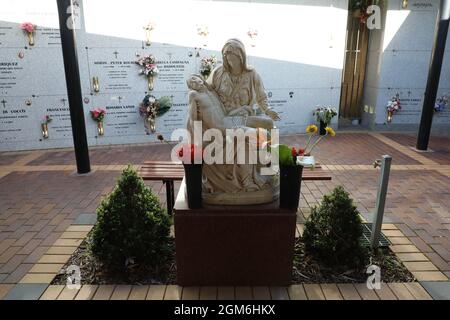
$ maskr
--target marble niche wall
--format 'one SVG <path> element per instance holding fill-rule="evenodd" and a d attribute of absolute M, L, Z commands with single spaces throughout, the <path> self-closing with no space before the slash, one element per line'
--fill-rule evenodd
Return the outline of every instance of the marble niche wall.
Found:
<path fill-rule="evenodd" d="M 392 130 L 417 127 L 420 122 L 431 54 L 439 4 L 439 0 L 410 0 L 407 7 L 402 9 L 401 0 L 391 0 L 383 8 L 382 20 L 383 25 L 381 30 L 372 31 L 370 39 L 364 97 L 366 124 L 373 128 L 392 129 Z M 438 97 L 446 96 L 450 97 L 450 49 L 447 45 L 442 68 Z M 391 123 L 387 123 L 387 116 L 386 107 L 388 100 L 398 94 L 402 105 L 402 110 L 395 114 Z M 433 126 L 436 130 L 441 126 L 447 126 L 450 122 L 450 103 L 445 110 L 434 114 Z M 446 41 L 448 45 L 450 38 L 450 34 Z"/>
<path fill-rule="evenodd" d="M 264 1 L 136 0 L 132 1 L 78 0 L 80 16 L 80 28 L 77 32 L 78 53 L 88 140 L 91 146 L 117 144 L 154 142 L 159 132 L 168 138 L 175 129 L 184 127 L 187 115 L 187 88 L 185 83 L 188 75 L 199 72 L 201 58 L 214 55 L 221 61 L 220 51 L 227 38 L 240 38 L 246 45 L 249 63 L 261 74 L 272 107 L 281 114 L 282 119 L 277 125 L 283 134 L 303 132 L 307 125 L 313 121 L 313 110 L 318 105 L 329 105 L 338 108 L 339 103 L 347 18 L 348 0 L 289 0 L 273 2 Z M 68 147 L 73 145 L 59 34 L 56 3 L 52 0 L 1 0 L 0 10 L 0 150 L 19 150 Z M 149 134 L 138 111 L 140 103 L 148 92 L 147 82 L 135 62 L 137 55 L 152 54 L 157 58 L 160 73 L 151 94 L 158 98 L 168 95 L 174 104 L 171 110 L 157 119 L 157 133 Z M 95 123 L 90 117 L 89 111 L 99 107 L 107 109 L 104 136 L 98 136 Z M 27 20 L 38 26 L 35 36 L 35 46 L 29 46 L 25 35 L 18 25 Z M 41 118 L 49 114 L 54 120 L 49 126 L 50 139 L 43 139 L 40 128 Z M 147 46 L 144 28 L 150 21 L 156 26 L 150 35 L 151 44 Z M 258 36 L 252 39 L 248 34 L 249 30 L 258 30 Z M 208 29 L 208 36 L 199 35 L 198 29 Z M 94 90 L 94 77 L 98 78 L 99 90 Z"/>

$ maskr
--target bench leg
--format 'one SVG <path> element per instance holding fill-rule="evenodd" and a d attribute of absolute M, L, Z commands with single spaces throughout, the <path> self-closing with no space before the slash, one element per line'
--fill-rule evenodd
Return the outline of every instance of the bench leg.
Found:
<path fill-rule="evenodd" d="M 172 215 L 175 201 L 174 192 L 174 181 L 170 181 L 172 180 L 168 181 L 164 181 L 164 182 L 166 186 L 166 195 L 167 207 L 167 211 L 169 215 Z"/>

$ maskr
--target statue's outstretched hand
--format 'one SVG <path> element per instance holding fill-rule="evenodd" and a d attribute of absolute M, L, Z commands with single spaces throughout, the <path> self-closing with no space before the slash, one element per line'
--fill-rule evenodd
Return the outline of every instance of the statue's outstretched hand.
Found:
<path fill-rule="evenodd" d="M 281 120 L 281 119 L 278 113 L 272 110 L 268 110 L 266 113 L 266 115 L 270 117 L 272 120 L 277 121 Z"/>

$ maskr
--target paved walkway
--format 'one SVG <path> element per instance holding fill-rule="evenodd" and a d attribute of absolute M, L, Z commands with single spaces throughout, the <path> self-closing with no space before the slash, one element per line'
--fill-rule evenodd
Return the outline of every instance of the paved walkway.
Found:
<path fill-rule="evenodd" d="M 415 140 L 413 135 L 390 133 L 340 133 L 336 138 L 325 140 L 314 152 L 326 170 L 331 170 L 333 182 L 321 181 L 304 183 L 302 191 L 300 224 L 309 213 L 309 207 L 320 202 L 322 196 L 341 184 L 350 192 L 363 216 L 370 221 L 375 206 L 378 172 L 371 164 L 383 154 L 390 154 L 394 158 L 388 197 L 385 223 L 390 223 L 403 233 L 397 240 L 404 250 L 408 251 L 409 246 L 416 247 L 421 255 L 422 262 L 430 261 L 438 270 L 417 270 L 428 280 L 438 274 L 450 278 L 450 138 L 433 137 L 430 146 L 434 153 L 418 153 L 412 150 Z M 146 160 L 169 160 L 170 146 L 164 144 L 151 145 L 119 146 L 90 149 L 93 171 L 90 175 L 81 177 L 75 175 L 73 150 L 58 150 L 8 153 L 0 153 L 0 299 L 29 272 L 80 215 L 94 212 L 101 198 L 110 192 L 122 169 L 128 164 L 138 165 Z M 304 145 L 305 136 L 289 136 L 282 138 L 282 142 L 298 146 Z M 149 183 L 153 190 L 165 201 L 165 188 L 159 183 Z"/>

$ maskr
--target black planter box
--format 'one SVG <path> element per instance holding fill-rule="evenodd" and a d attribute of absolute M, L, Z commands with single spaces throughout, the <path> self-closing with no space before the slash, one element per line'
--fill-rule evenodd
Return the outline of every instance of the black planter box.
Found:
<path fill-rule="evenodd" d="M 292 166 L 286 166 L 280 165 L 280 208 L 286 209 L 297 210 L 299 203 L 300 196 L 303 167 L 298 165 Z"/>
<path fill-rule="evenodd" d="M 189 208 L 192 209 L 197 209 L 202 207 L 202 164 L 184 164 L 186 184 L 186 196 Z"/>

